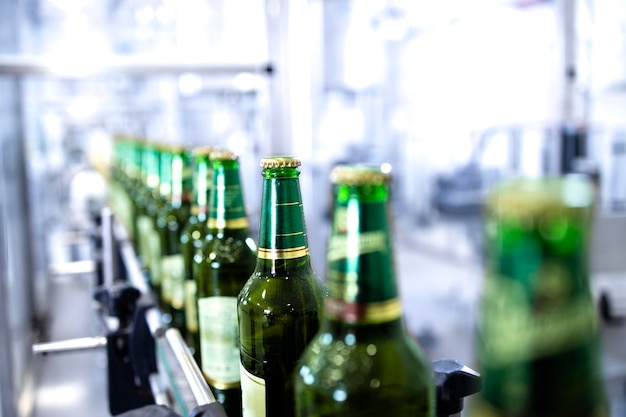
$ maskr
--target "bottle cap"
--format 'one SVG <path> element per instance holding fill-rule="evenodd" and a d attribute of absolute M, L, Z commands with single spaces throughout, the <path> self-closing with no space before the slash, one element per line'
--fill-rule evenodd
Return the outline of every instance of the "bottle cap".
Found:
<path fill-rule="evenodd" d="M 336 184 L 354 185 L 377 184 L 385 184 L 391 182 L 391 174 L 388 164 L 381 165 L 375 164 L 344 164 L 335 166 L 331 173 L 331 181 Z"/>
<path fill-rule="evenodd" d="M 502 217 L 516 217 L 522 214 L 533 216 L 539 216 L 556 210 L 589 208 L 593 202 L 594 193 L 591 182 L 585 177 L 569 175 L 561 177 L 539 178 L 517 178 L 502 182 L 494 186 L 486 197 L 485 204 L 491 212 Z"/>
<path fill-rule="evenodd" d="M 271 157 L 262 158 L 260 165 L 263 168 L 295 168 L 301 166 L 301 162 L 298 158 L 290 156 L 273 156 Z"/>
<path fill-rule="evenodd" d="M 199 146 L 192 149 L 192 152 L 194 156 L 204 156 L 209 155 L 213 152 L 217 150 L 218 148 L 214 146 Z"/>
<path fill-rule="evenodd" d="M 215 161 L 223 161 L 236 160 L 238 156 L 234 153 L 230 151 L 221 149 L 217 150 L 217 149 L 210 153 L 210 160 Z"/>
<path fill-rule="evenodd" d="M 183 144 L 177 143 L 173 143 L 175 144 L 168 144 L 166 145 L 169 150 L 174 153 L 182 153 L 186 152 L 188 148 Z"/>

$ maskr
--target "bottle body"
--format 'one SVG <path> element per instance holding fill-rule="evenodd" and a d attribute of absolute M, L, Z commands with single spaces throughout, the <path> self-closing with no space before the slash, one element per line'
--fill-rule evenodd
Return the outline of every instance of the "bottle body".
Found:
<path fill-rule="evenodd" d="M 297 416 L 434 416 L 434 387 L 431 368 L 419 346 L 405 331 L 394 269 L 391 232 L 388 220 L 388 184 L 390 176 L 375 166 L 347 165 L 336 167 L 334 171 L 333 215 L 327 257 L 327 280 L 330 293 L 325 305 L 322 327 L 303 355 L 295 375 L 296 403 Z"/>
<path fill-rule="evenodd" d="M 156 229 L 159 236 L 160 246 L 160 257 L 158 261 L 161 285 L 161 295 L 162 307 L 166 315 L 166 321 L 170 319 L 170 325 L 178 329 L 185 338 L 186 334 L 184 311 L 184 262 L 180 242 L 181 235 L 190 215 L 191 189 L 191 175 L 188 151 L 185 147 L 172 146 L 169 150 L 171 154 L 169 161 L 161 161 L 167 167 L 161 170 L 169 181 L 169 187 L 165 184 L 165 191 L 161 194 L 168 200 L 162 207 L 157 216 Z"/>
<path fill-rule="evenodd" d="M 243 415 L 247 417 L 268 416 L 292 416 L 294 411 L 293 382 L 293 371 L 301 354 L 319 329 L 322 304 L 327 292 L 325 285 L 314 271 L 311 265 L 299 184 L 298 160 L 290 158 L 267 158 L 262 161 L 263 173 L 263 198 L 258 251 L 255 269 L 238 296 L 238 312 L 241 358 L 241 380 Z"/>
<path fill-rule="evenodd" d="M 578 178 L 522 180 L 505 184 L 493 191 L 487 201 L 485 225 L 486 275 L 478 322 L 476 345 L 477 359 L 483 379 L 483 387 L 470 411 L 475 416 L 552 416 L 585 417 L 608 416 L 600 367 L 600 339 L 597 315 L 591 295 L 588 275 L 587 254 L 593 207 L 593 190 L 590 184 Z"/>
<path fill-rule="evenodd" d="M 239 340 L 237 316 L 237 296 L 248 278 L 254 269 L 256 258 L 256 246 L 249 233 L 249 226 L 239 176 L 239 165 L 235 155 L 227 151 L 211 152 L 213 183 L 207 222 L 207 238 L 194 265 L 194 272 L 197 282 L 197 305 L 200 340 L 200 362 L 202 371 L 216 398 L 223 406 L 228 416 L 233 417 L 241 416 L 241 398 L 239 360 Z"/>
<path fill-rule="evenodd" d="M 194 257 L 201 253 L 203 244 L 208 231 L 207 222 L 208 206 L 211 193 L 212 173 L 209 156 L 214 147 L 204 147 L 194 149 L 193 153 L 195 157 L 193 183 L 194 200 L 190 210 L 191 214 L 187 223 L 184 228 L 180 239 L 184 265 L 184 309 L 187 343 L 197 364 L 201 367 L 200 356 L 200 345 L 197 306 L 197 283 L 194 274 Z"/>
<path fill-rule="evenodd" d="M 156 231 L 156 214 L 163 201 L 159 196 L 160 177 L 160 151 L 153 143 L 146 143 L 142 149 L 141 162 L 141 176 L 143 185 L 142 190 L 138 194 L 135 203 L 135 230 L 138 253 L 143 267 L 148 275 L 150 286 L 156 294 L 160 296 L 160 275 L 157 261 L 160 255 L 160 239 Z"/>

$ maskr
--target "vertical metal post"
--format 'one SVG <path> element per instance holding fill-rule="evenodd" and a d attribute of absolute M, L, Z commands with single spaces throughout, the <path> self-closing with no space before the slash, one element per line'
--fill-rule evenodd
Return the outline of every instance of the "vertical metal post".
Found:
<path fill-rule="evenodd" d="M 5 218 L 2 202 L 4 200 L 1 186 L 0 189 L 0 306 L 6 310 L 0 311 L 0 414 L 4 417 L 16 417 L 13 372 L 10 343 L 10 334 L 8 320 L 8 315 L 6 314 L 7 302 L 7 298 L 8 266 L 6 256 L 6 237 L 4 224 Z M 2 166 L 0 159 L 0 171 Z"/>
<path fill-rule="evenodd" d="M 22 121 L 22 100 L 21 81 L 18 77 L 0 77 L 0 262 L 0 412 L 3 417 L 28 416 L 33 408 L 34 381 L 33 374 L 33 360 L 31 351 L 33 318 L 42 319 L 37 315 L 39 306 L 34 299 L 34 273 L 38 258 L 32 255 L 37 243 L 32 241 L 32 218 L 29 203 L 30 182 L 27 176 L 27 168 Z M 20 22 L 18 1 L 2 1 L 0 5 L 0 16 L 4 17 L 0 30 L 0 53 L 19 53 L 18 30 Z"/>
<path fill-rule="evenodd" d="M 103 278 L 105 288 L 112 288 L 112 287 L 117 276 L 117 257 L 116 242 L 113 229 L 114 225 L 114 216 L 111 209 L 108 207 L 104 207 L 101 212 L 101 226 L 102 248 Z"/>
<path fill-rule="evenodd" d="M 559 87 L 559 92 L 558 115 L 561 121 L 565 123 L 574 123 L 580 114 L 577 108 L 579 106 L 576 88 L 579 73 L 578 64 L 578 46 L 576 28 L 576 13 L 578 0 L 557 0 L 555 3 L 555 8 L 557 23 L 557 43 L 558 47 L 557 51 L 560 57 L 560 61 L 557 66 L 556 82 Z"/>
<path fill-rule="evenodd" d="M 281 0 L 266 0 L 266 24 L 268 35 L 268 46 L 269 58 L 272 63 L 274 72 L 270 86 L 270 122 L 271 148 L 264 151 L 271 154 L 290 153 L 291 131 L 290 102 L 288 68 L 288 54 L 286 42 L 289 29 L 288 15 L 289 11 L 289 1 Z"/>

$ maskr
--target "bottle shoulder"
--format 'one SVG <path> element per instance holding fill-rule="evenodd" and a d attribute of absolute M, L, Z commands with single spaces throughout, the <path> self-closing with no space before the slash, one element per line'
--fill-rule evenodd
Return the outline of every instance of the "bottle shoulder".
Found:
<path fill-rule="evenodd" d="M 374 378 L 382 385 L 403 385 L 409 390 L 424 390 L 420 383 L 432 385 L 432 372 L 430 364 L 420 346 L 405 332 L 397 329 L 401 326 L 401 319 L 398 323 L 393 323 L 389 326 L 380 325 L 354 326 L 352 331 L 343 333 L 329 332 L 327 328 L 323 328 L 310 343 L 302 357 L 300 372 L 316 376 L 315 385 L 328 386 L 329 383 L 342 381 L 348 390 L 371 389 L 370 382 Z"/>
<path fill-rule="evenodd" d="M 256 246 L 253 239 L 245 234 L 237 235 L 232 235 L 208 234 L 203 243 L 202 250 L 204 253 L 204 258 L 210 262 L 231 263 L 240 263 L 248 265 L 253 269 L 256 261 Z"/>
<path fill-rule="evenodd" d="M 328 294 L 328 291 L 325 284 L 314 272 L 283 276 L 271 275 L 259 272 L 257 268 L 249 278 L 239 294 L 240 305 L 243 310 L 257 309 L 262 310 L 298 309 L 302 308 L 319 310 Z"/>
<path fill-rule="evenodd" d="M 185 225 L 181 233 L 181 240 L 185 240 L 186 242 L 197 241 L 202 241 L 206 235 L 208 229 L 205 222 L 201 222 L 195 221 L 191 221 L 191 217 L 190 219 Z"/>

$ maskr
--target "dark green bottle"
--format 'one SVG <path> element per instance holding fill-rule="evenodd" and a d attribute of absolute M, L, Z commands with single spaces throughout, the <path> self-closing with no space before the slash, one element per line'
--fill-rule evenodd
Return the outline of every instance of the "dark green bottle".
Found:
<path fill-rule="evenodd" d="M 119 221 L 124 227 L 127 232 L 130 239 L 134 242 L 134 226 L 133 221 L 134 205 L 131 199 L 135 177 L 134 164 L 134 153 L 136 146 L 136 142 L 129 137 L 116 135 L 113 141 L 112 167 L 110 174 L 109 189 L 109 205 Z"/>
<path fill-rule="evenodd" d="M 124 168 L 124 178 L 123 182 L 124 194 L 124 214 L 121 221 L 124 226 L 133 245 L 136 245 L 136 232 L 134 227 L 135 209 L 135 201 L 137 197 L 137 193 L 140 189 L 141 182 L 140 179 L 140 162 L 139 158 L 141 147 L 141 142 L 134 138 L 126 137 L 124 139 L 125 145 Z"/>
<path fill-rule="evenodd" d="M 431 367 L 420 347 L 406 332 L 394 266 L 394 254 L 389 208 L 389 186 L 392 176 L 378 165 L 339 165 L 332 171 L 333 193 L 333 212 L 327 256 L 327 283 L 329 290 L 320 331 L 305 351 L 295 374 L 296 412 L 297 417 L 327 416 L 350 417 L 403 417 L 434 417 L 434 384 Z"/>
<path fill-rule="evenodd" d="M 482 391 L 473 400 L 469 416 L 481 417 L 609 417 L 601 370 L 599 323 L 591 293 L 588 270 L 588 255 L 593 212 L 594 193 L 591 183 L 582 178 L 569 176 L 560 178 L 520 179 L 505 182 L 495 187 L 488 196 L 485 205 L 485 279 L 478 320 L 476 343 L 477 363 L 483 379 Z"/>
<path fill-rule="evenodd" d="M 289 417 L 294 415 L 294 400 L 293 373 L 299 357 L 319 329 L 324 299 L 327 295 L 327 288 L 312 268 L 310 257 L 299 180 L 300 160 L 290 157 L 272 157 L 261 160 L 263 184 L 258 253 L 255 270 L 240 293 L 238 299 L 238 313 L 241 350 L 241 380 L 243 417 L 257 417 L 274 416 Z"/>
<path fill-rule="evenodd" d="M 196 270 L 200 343 L 201 368 L 218 401 L 222 404 L 229 417 L 241 416 L 240 359 L 237 314 L 237 296 L 254 269 L 256 260 L 256 246 L 250 234 L 249 226 L 240 179 L 238 158 L 230 151 L 217 151 L 210 154 L 213 172 L 213 182 L 208 220 L 208 234 L 202 251 L 204 255 Z"/>
<path fill-rule="evenodd" d="M 156 234 L 155 223 L 156 212 L 160 199 L 159 189 L 160 183 L 160 150 L 156 144 L 149 142 L 145 142 L 142 147 L 141 164 L 141 177 L 143 185 L 142 190 L 138 195 L 135 204 L 135 223 L 136 237 L 139 257 L 143 267 L 147 272 L 150 284 L 156 294 L 160 294 L 160 276 L 152 271 L 152 260 L 154 256 L 154 246 L 160 242 Z"/>
<path fill-rule="evenodd" d="M 210 166 L 209 155 L 215 148 L 208 146 L 192 149 L 194 161 L 193 168 L 193 192 L 194 196 L 190 210 L 191 215 L 183 230 L 180 240 L 184 264 L 184 302 L 185 322 L 187 334 L 187 343 L 199 367 L 200 366 L 199 341 L 197 309 L 197 287 L 193 268 L 194 256 L 201 251 L 207 231 L 207 219 L 212 179 L 212 167 Z"/>
<path fill-rule="evenodd" d="M 160 238 L 160 246 L 161 250 L 160 259 L 161 291 L 162 307 L 171 320 L 171 325 L 179 330 L 184 337 L 186 337 L 186 330 L 184 318 L 184 264 L 180 241 L 180 236 L 190 215 L 192 187 L 192 179 L 189 153 L 187 148 L 181 145 L 171 145 L 165 152 L 170 153 L 169 175 L 167 168 L 162 170 L 163 175 L 170 180 L 169 187 L 164 187 L 165 191 L 162 196 L 170 195 L 157 216 L 156 228 Z M 162 164 L 167 164 L 167 160 L 162 160 Z"/>

